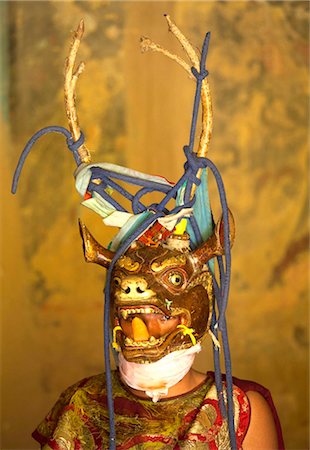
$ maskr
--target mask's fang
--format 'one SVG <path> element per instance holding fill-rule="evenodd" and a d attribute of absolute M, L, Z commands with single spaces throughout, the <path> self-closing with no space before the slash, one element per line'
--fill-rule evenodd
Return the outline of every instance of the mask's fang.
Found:
<path fill-rule="evenodd" d="M 116 339 L 117 330 L 118 331 L 122 331 L 122 328 L 118 325 L 113 328 L 113 337 L 112 348 L 116 350 L 118 352 L 122 351 L 121 350 L 120 347 L 117 342 Z"/>
<path fill-rule="evenodd" d="M 140 318 L 136 317 L 132 320 L 132 325 L 133 335 L 134 341 L 147 341 L 150 337 L 147 327 L 144 322 Z"/>
<path fill-rule="evenodd" d="M 193 334 L 196 331 L 192 328 L 188 328 L 187 326 L 181 324 L 177 326 L 183 334 L 184 336 L 188 335 L 189 336 L 191 340 L 193 345 L 196 345 L 197 341 Z"/>

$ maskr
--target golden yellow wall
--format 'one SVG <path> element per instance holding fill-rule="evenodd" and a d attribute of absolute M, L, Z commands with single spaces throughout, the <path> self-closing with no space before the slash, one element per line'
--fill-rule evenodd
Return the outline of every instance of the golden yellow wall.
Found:
<path fill-rule="evenodd" d="M 308 335 L 308 236 L 307 91 L 308 2 L 62 2 L 10 2 L 1 4 L 3 56 L 10 55 L 2 65 L 2 87 L 7 88 L 2 104 L 1 127 L 2 281 L 2 449 L 35 449 L 29 434 L 65 388 L 80 378 L 103 370 L 102 337 L 102 293 L 104 274 L 101 268 L 84 264 L 77 226 L 77 217 L 82 217 L 103 243 L 108 243 L 113 231 L 104 229 L 99 219 L 81 207 L 73 183 L 74 162 L 61 136 L 48 136 L 36 145 L 26 163 L 17 196 L 13 198 L 9 192 L 12 173 L 24 143 L 39 128 L 52 124 L 66 125 L 62 101 L 63 63 L 68 47 L 70 31 L 75 28 L 81 17 L 85 18 L 86 34 L 79 53 L 88 65 L 78 85 L 79 117 L 95 161 L 109 161 L 178 180 L 184 160 L 182 149 L 188 138 L 194 85 L 177 65 L 158 54 L 140 54 L 138 36 L 146 34 L 173 51 L 181 52 L 167 28 L 162 14 L 168 12 L 196 46 L 200 47 L 205 31 L 212 30 L 208 65 L 213 96 L 215 125 L 210 156 L 221 170 L 237 225 L 237 237 L 233 252 L 233 276 L 229 312 L 230 334 L 235 376 L 257 380 L 271 389 L 281 417 L 288 450 L 307 449 Z M 211 369 L 210 350 L 199 356 L 198 367 L 202 370 Z"/>

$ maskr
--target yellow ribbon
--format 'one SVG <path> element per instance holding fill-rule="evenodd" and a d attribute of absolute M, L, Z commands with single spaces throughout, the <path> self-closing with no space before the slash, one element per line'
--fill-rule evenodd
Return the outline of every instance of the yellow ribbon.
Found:
<path fill-rule="evenodd" d="M 120 351 L 120 347 L 116 341 L 116 335 L 117 331 L 122 331 L 122 328 L 119 326 L 115 326 L 113 330 L 113 339 L 112 346 L 115 350 L 119 352 Z"/>
<path fill-rule="evenodd" d="M 187 326 L 183 325 L 178 325 L 177 328 L 181 329 L 182 332 L 184 336 L 188 335 L 190 338 L 194 346 L 197 342 L 196 339 L 193 334 L 195 330 L 192 328 L 188 328 Z"/>

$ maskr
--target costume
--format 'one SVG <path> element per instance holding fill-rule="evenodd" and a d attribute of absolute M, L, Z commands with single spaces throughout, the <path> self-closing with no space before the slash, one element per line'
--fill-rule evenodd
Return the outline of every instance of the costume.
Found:
<path fill-rule="evenodd" d="M 142 38 L 142 48 L 161 52 L 179 63 L 197 83 L 189 143 L 184 148 L 185 158 L 184 173 L 176 184 L 158 176 L 153 176 L 108 163 L 90 163 L 90 156 L 77 120 L 74 91 L 77 79 L 85 65 L 81 63 L 74 69 L 76 55 L 83 33 L 83 21 L 79 25 L 72 43 L 65 70 L 65 100 L 70 132 L 62 127 L 48 127 L 37 132 L 26 146 L 20 159 L 14 178 L 13 187 L 15 192 L 23 163 L 33 144 L 39 137 L 51 131 L 63 133 L 78 165 L 75 175 L 76 188 L 83 197 L 83 204 L 101 216 L 105 225 L 118 226 L 119 230 L 108 248 L 104 248 L 81 222 L 80 227 L 86 261 L 96 263 L 107 269 L 104 314 L 104 335 L 106 380 L 102 375 L 85 380 L 66 391 L 34 436 L 43 444 L 45 435 L 51 448 L 106 448 L 122 450 L 133 448 L 181 448 L 240 449 L 249 423 L 249 404 L 243 391 L 233 386 L 225 314 L 228 299 L 230 276 L 230 249 L 234 239 L 234 220 L 228 208 L 223 183 L 219 172 L 207 155 L 212 128 L 212 110 L 210 92 L 205 65 L 209 43 L 210 33 L 205 36 L 200 56 L 167 15 L 169 29 L 181 44 L 191 62 L 192 66 L 146 38 Z M 197 389 L 175 399 L 161 399 L 169 389 L 183 379 L 190 370 L 203 338 L 209 334 L 213 341 L 215 372 L 214 380 L 209 377 L 205 383 Z M 219 192 L 223 217 L 215 224 L 208 195 L 208 172 L 214 175 Z M 154 401 L 139 400 L 126 390 L 115 373 L 111 373 L 110 353 L 112 347 L 121 379 L 130 387 L 144 391 Z M 200 103 L 202 111 L 202 129 L 196 153 L 194 147 L 197 117 Z M 147 204 L 144 195 L 156 191 L 163 197 L 158 203 Z M 223 348 L 227 381 L 222 383 L 219 352 Z M 119 194 L 131 202 L 131 209 L 126 209 L 119 200 Z M 134 195 L 123 183 L 132 185 L 137 189 Z M 220 276 L 216 276 L 215 263 Z M 146 434 L 151 431 L 150 442 Z M 168 208 L 170 200 L 175 204 Z"/>
<path fill-rule="evenodd" d="M 222 418 L 219 408 L 213 372 L 208 372 L 205 381 L 190 392 L 177 397 L 162 400 L 156 403 L 146 399 L 141 399 L 132 394 L 121 381 L 119 374 L 115 371 L 113 375 L 113 388 L 115 403 L 116 428 L 121 431 L 117 438 L 117 450 L 138 449 L 142 443 L 144 449 L 204 449 L 221 450 L 230 449 L 227 421 Z M 42 445 L 47 445 L 56 450 L 61 450 L 69 448 L 105 449 L 108 445 L 109 430 L 106 391 L 105 374 L 100 374 L 83 380 L 67 389 L 44 420 L 33 433 L 33 437 Z M 278 449 L 284 449 L 284 445 L 279 420 L 269 392 L 262 386 L 256 383 L 234 378 L 234 387 L 233 394 L 235 409 L 235 425 L 238 449 L 242 448 L 242 444 L 249 425 L 251 412 L 246 392 L 250 390 L 258 392 L 268 401 L 275 420 L 278 437 Z M 61 440 L 67 435 L 68 442 Z M 70 423 L 70 431 L 66 424 Z"/>
<path fill-rule="evenodd" d="M 113 387 L 115 406 L 115 419 L 116 429 L 121 431 L 117 436 L 117 450 L 138 449 L 186 449 L 193 448 L 200 449 L 225 450 L 230 448 L 227 421 L 223 420 L 220 413 L 214 381 L 212 374 L 208 374 L 206 381 L 191 392 L 178 397 L 159 401 L 155 403 L 150 400 L 140 399 L 134 395 L 122 384 L 118 372 L 113 372 Z M 46 444 L 56 450 L 72 448 L 103 449 L 108 447 L 109 426 L 104 373 L 84 380 L 67 389 L 62 395 L 50 413 L 37 429 L 33 435 L 42 445 Z M 234 386 L 234 402 L 236 414 L 235 421 L 238 449 L 241 447 L 250 419 L 250 407 L 246 396 L 240 388 Z"/>

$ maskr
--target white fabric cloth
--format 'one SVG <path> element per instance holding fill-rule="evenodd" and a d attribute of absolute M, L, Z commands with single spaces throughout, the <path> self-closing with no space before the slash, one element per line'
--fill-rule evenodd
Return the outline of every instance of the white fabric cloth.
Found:
<path fill-rule="evenodd" d="M 150 175 L 121 166 L 110 163 L 95 163 L 93 164 L 81 164 L 76 171 L 74 175 L 76 179 L 76 188 L 79 193 L 83 196 L 87 189 L 91 176 L 91 167 L 97 167 L 115 172 L 121 174 L 126 175 L 137 178 L 143 180 L 147 180 L 156 182 L 165 185 L 171 186 L 175 185 L 163 177 L 154 175 Z"/>
<path fill-rule="evenodd" d="M 123 381 L 128 385 L 134 389 L 144 391 L 148 396 L 152 398 L 153 402 L 157 402 L 161 397 L 167 395 L 168 389 L 182 380 L 189 371 L 194 361 L 196 353 L 201 352 L 201 345 L 199 343 L 187 349 L 175 351 L 170 353 L 154 363 L 146 364 L 140 364 L 127 361 L 121 353 L 118 356 L 120 375 Z"/>

